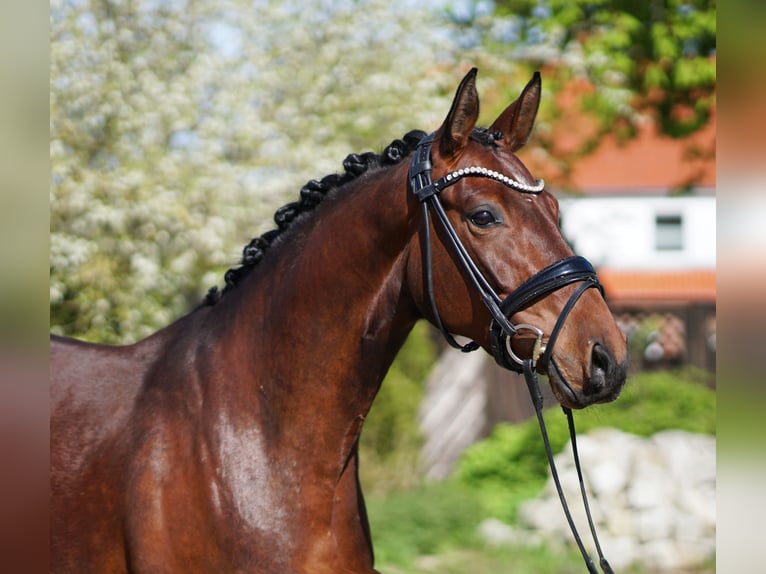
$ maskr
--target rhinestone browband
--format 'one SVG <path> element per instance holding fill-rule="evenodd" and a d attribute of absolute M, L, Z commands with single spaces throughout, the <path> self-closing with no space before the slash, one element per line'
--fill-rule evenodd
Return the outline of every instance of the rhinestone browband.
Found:
<path fill-rule="evenodd" d="M 434 185 L 438 190 L 453 184 L 458 180 L 464 177 L 475 176 L 487 177 L 500 182 L 507 186 L 523 193 L 528 193 L 537 194 L 543 191 L 545 185 L 543 179 L 538 179 L 535 185 L 531 185 L 520 182 L 501 173 L 487 168 L 476 166 L 471 166 L 459 169 L 447 174 L 435 182 Z"/>

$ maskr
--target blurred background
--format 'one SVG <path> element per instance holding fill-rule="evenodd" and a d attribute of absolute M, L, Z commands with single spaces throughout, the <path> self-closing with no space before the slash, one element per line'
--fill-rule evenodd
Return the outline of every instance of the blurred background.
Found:
<path fill-rule="evenodd" d="M 763 79 L 752 67 L 763 53 L 761 7 L 738 1 L 720 18 L 730 47 L 718 64 L 715 1 L 457 0 L 226 1 L 222 2 L 53 0 L 48 15 L 10 3 L 2 34 L 17 50 L 5 50 L 3 107 L 3 259 L 16 271 L 3 285 L 3 370 L 5 436 L 17 434 L 16 419 L 26 420 L 27 379 L 40 375 L 35 350 L 45 352 L 37 331 L 49 329 L 37 298 L 48 283 L 50 331 L 95 341 L 121 343 L 137 340 L 191 309 L 238 259 L 242 244 L 273 226 L 271 213 L 294 198 L 303 182 L 339 170 L 346 153 L 380 149 L 410 129 L 435 129 L 448 109 L 456 84 L 470 66 L 478 66 L 483 124 L 492 120 L 518 93 L 535 69 L 543 73 L 543 98 L 535 132 L 520 157 L 561 201 L 562 229 L 574 249 L 596 265 L 614 314 L 629 337 L 633 361 L 628 386 L 618 402 L 577 413 L 584 460 L 606 556 L 622 571 L 636 572 L 742 570 L 761 554 L 746 526 L 763 495 L 756 486 L 762 474 L 762 387 L 757 369 L 764 312 L 760 290 L 763 254 Z M 549 492 L 544 454 L 522 383 L 477 354 L 468 357 L 444 349 L 426 324 L 418 326 L 393 367 L 363 433 L 362 476 L 368 500 L 378 567 L 385 572 L 580 572 L 583 566 L 558 527 L 560 508 L 544 521 Z M 566 449 L 565 426 L 557 408 L 547 414 L 556 450 Z M 717 364 L 717 306 L 729 328 Z M 725 105 L 717 108 L 717 67 L 726 70 Z M 48 252 L 50 277 L 41 276 L 32 255 Z M 717 434 L 727 445 L 719 459 L 718 508 L 715 503 Z M 48 221 L 39 189 L 49 190 L 49 247 L 41 227 Z M 30 37 L 41 45 L 48 35 L 49 52 L 21 48 Z M 15 497 L 5 516 L 30 513 Z M 744 527 L 721 530 L 716 525 L 725 515 Z M 716 402 L 722 388 L 721 431 L 716 428 Z M 44 137 L 46 95 L 49 103 L 49 138 Z M 26 534 L 17 520 L 10 541 Z M 729 552 L 715 551 L 715 536 Z"/>

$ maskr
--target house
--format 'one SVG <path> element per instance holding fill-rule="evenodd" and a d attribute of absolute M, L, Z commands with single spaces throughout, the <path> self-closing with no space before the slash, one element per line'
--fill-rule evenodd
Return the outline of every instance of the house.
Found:
<path fill-rule="evenodd" d="M 652 363 L 689 363 L 715 371 L 716 228 L 715 170 L 714 153 L 716 124 L 714 119 L 707 127 L 684 141 L 657 135 L 651 126 L 646 126 L 635 139 L 622 146 L 609 138 L 593 153 L 575 166 L 571 179 L 582 192 L 576 195 L 559 190 L 562 230 L 576 252 L 588 258 L 597 269 L 611 307 L 630 336 L 644 339 L 634 341 L 634 362 L 647 366 Z"/>
<path fill-rule="evenodd" d="M 576 252 L 592 261 L 604 286 L 607 301 L 630 341 L 633 368 L 690 363 L 715 371 L 716 224 L 715 197 L 715 117 L 710 124 L 690 138 L 679 140 L 659 135 L 650 123 L 642 127 L 635 138 L 624 143 L 607 136 L 594 152 L 577 163 L 565 179 L 546 171 L 545 161 L 537 161 L 543 154 L 522 157 L 533 173 L 549 181 L 548 189 L 559 198 L 562 231 Z M 429 378 L 419 420 L 426 441 L 421 455 L 426 475 L 436 479 L 447 477 L 463 449 L 487 435 L 498 421 L 520 422 L 534 414 L 523 378 L 498 367 L 489 356 L 445 352 Z M 546 405 L 557 404 L 546 385 L 542 386 Z"/>

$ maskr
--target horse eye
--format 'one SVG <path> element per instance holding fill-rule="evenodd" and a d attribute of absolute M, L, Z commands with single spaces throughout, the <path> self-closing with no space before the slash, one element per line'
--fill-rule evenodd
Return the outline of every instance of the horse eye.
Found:
<path fill-rule="evenodd" d="M 488 227 L 498 222 L 496 217 L 490 210 L 482 209 L 472 214 L 469 219 L 475 226 L 483 228 Z"/>

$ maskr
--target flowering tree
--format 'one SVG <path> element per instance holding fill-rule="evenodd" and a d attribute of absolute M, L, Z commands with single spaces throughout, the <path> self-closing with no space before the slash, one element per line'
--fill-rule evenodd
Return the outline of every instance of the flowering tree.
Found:
<path fill-rule="evenodd" d="M 271 214 L 278 205 L 296 196 L 301 183 L 339 170 L 346 153 L 378 149 L 410 129 L 434 127 L 448 105 L 455 74 L 436 73 L 436 67 L 451 56 L 438 37 L 420 33 L 429 28 L 429 13 L 396 10 L 396 4 L 383 0 L 311 1 L 89 0 L 54 0 L 51 5 L 50 101 L 51 205 L 50 291 L 52 331 L 104 342 L 128 342 L 146 335 L 197 304 L 208 287 L 220 283 L 223 269 L 238 262 L 240 246 L 272 225 Z"/>

